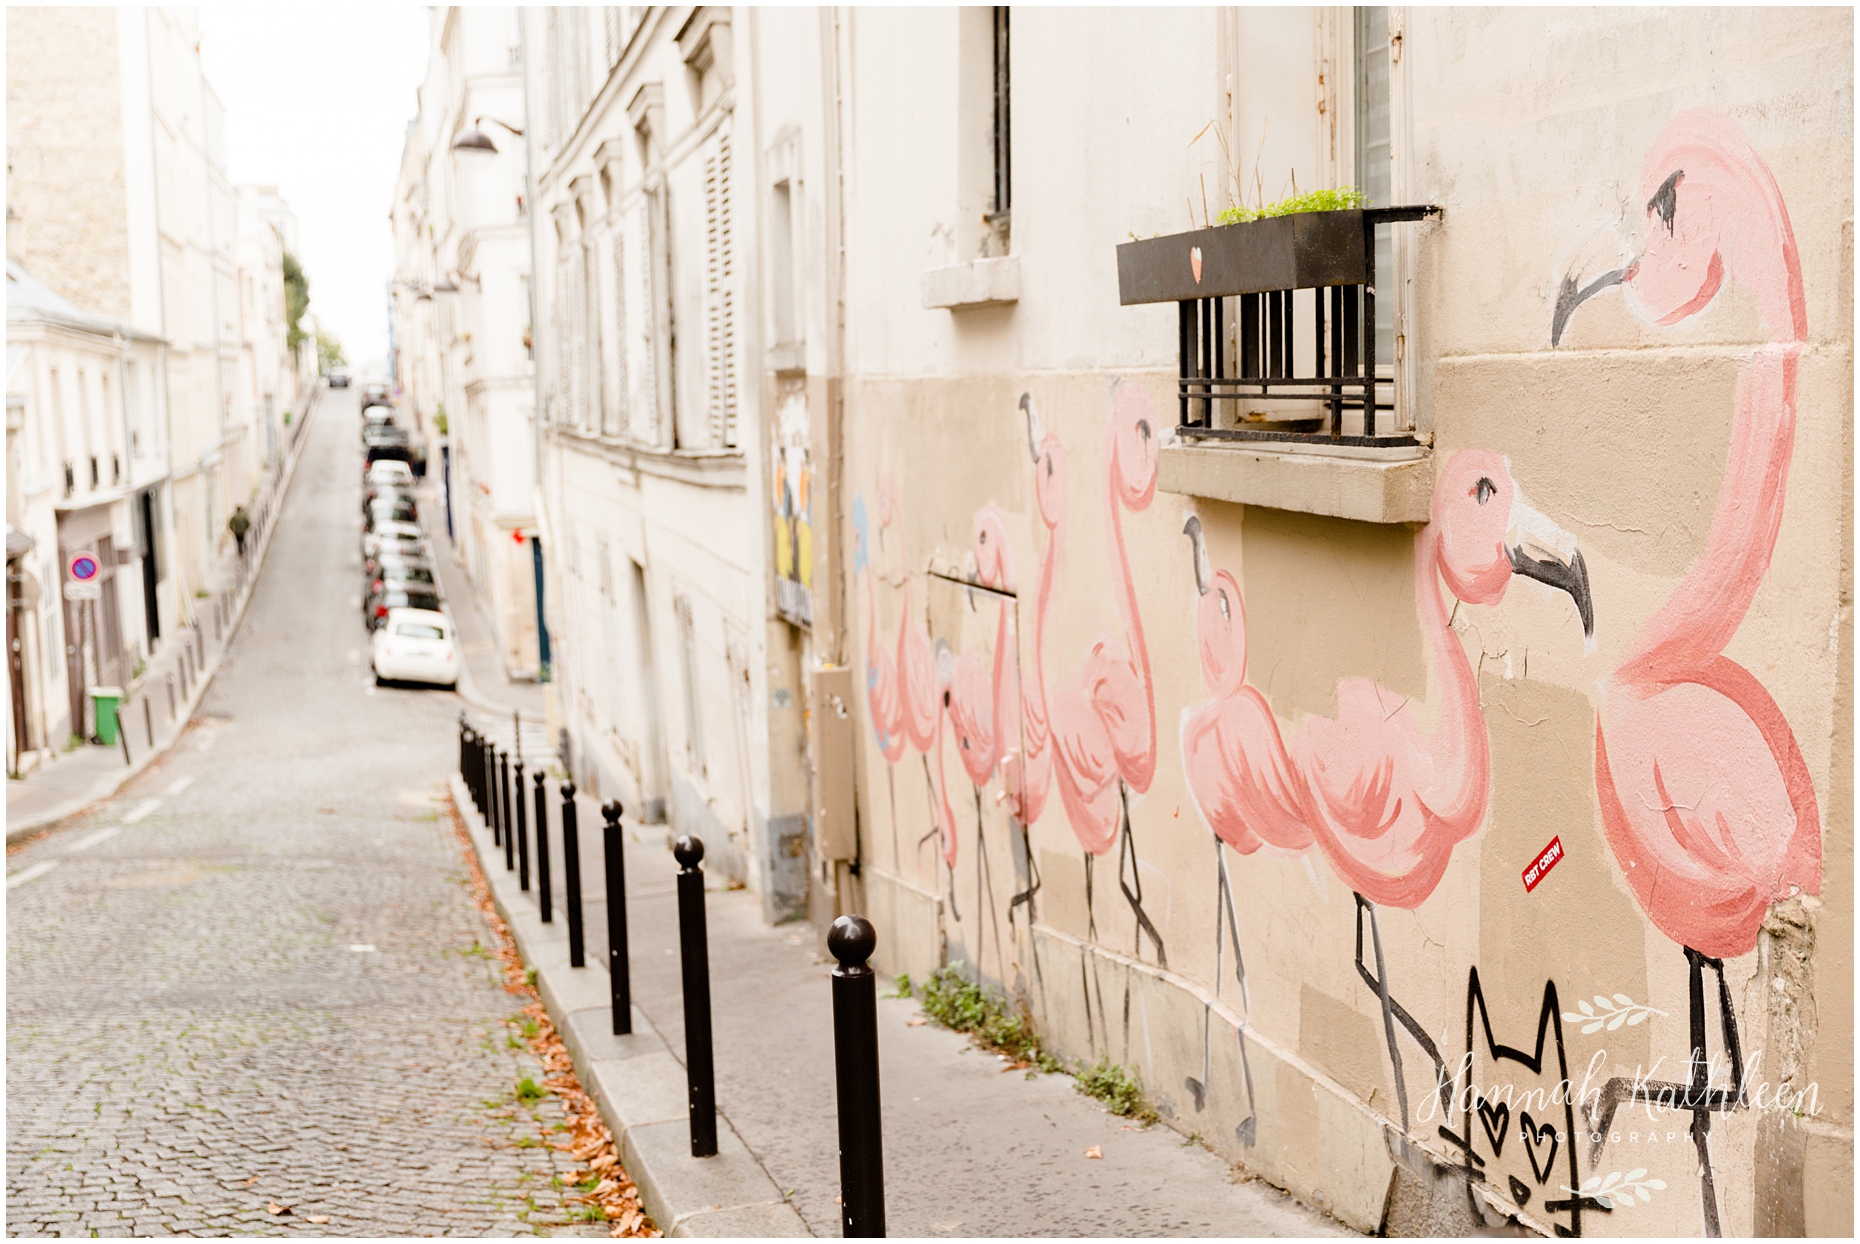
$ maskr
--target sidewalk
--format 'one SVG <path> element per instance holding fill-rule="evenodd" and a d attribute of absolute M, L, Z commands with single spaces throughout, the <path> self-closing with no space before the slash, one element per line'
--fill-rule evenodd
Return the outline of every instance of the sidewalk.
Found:
<path fill-rule="evenodd" d="M 458 559 L 456 545 L 446 534 L 444 489 L 430 472 L 416 493 L 444 601 L 454 623 L 461 659 L 460 696 L 473 708 L 487 717 L 519 709 L 525 718 L 541 723 L 545 716 L 544 690 L 540 682 L 517 682 L 508 678 L 497 650 L 494 632 Z"/>
<path fill-rule="evenodd" d="M 6 840 L 10 844 L 72 816 L 112 794 L 163 756 L 185 730 L 240 625 L 250 592 L 260 572 L 294 475 L 303 440 L 324 391 L 319 383 L 301 421 L 273 492 L 251 505 L 253 546 L 243 565 L 235 550 L 228 548 L 208 575 L 208 596 L 187 598 L 184 606 L 193 612 L 194 625 L 182 625 L 176 634 L 166 636 L 142 676 L 131 685 L 119 710 L 121 737 L 115 747 L 88 745 L 55 756 L 20 779 L 8 778 L 6 785 Z"/>
<path fill-rule="evenodd" d="M 450 786 L 500 908 L 574 1058 L 583 1087 L 598 1101 L 654 1219 L 667 1235 L 839 1235 L 838 1150 L 829 971 L 814 931 L 805 925 L 766 926 L 752 892 L 712 890 L 707 896 L 720 1150 L 714 1159 L 690 1158 L 673 862 L 663 828 L 625 824 L 634 1035 L 611 1036 L 601 816 L 590 800 L 577 798 L 588 968 L 568 968 L 558 781 L 548 781 L 549 833 L 555 883 L 554 922 L 541 923 L 535 888 L 522 892 L 456 775 Z M 891 998 L 885 980 L 878 1006 L 888 1233 L 897 1236 L 1345 1235 L 1348 1230 L 1260 1182 L 1241 1182 L 1223 1161 L 1161 1124 L 1143 1130 L 1076 1092 L 1071 1076 L 1004 1074 L 1003 1063 L 952 1032 L 919 1020 L 916 1002 Z"/>

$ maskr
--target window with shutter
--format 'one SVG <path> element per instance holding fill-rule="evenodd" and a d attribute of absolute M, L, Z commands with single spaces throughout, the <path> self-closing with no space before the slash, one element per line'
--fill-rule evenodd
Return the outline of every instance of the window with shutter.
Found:
<path fill-rule="evenodd" d="M 650 202 L 643 202 L 638 210 L 638 225 L 636 232 L 639 247 L 636 279 L 637 303 L 641 310 L 638 333 L 642 359 L 641 398 L 639 411 L 641 439 L 657 444 L 661 438 L 659 409 L 657 345 L 654 335 L 656 314 L 653 290 L 654 237 Z"/>
<path fill-rule="evenodd" d="M 584 272 L 585 322 L 583 390 L 588 404 L 590 428 L 605 434 L 611 434 L 604 378 L 604 342 L 602 327 L 600 290 L 601 286 L 597 242 L 590 240 L 583 246 L 582 263 Z"/>
<path fill-rule="evenodd" d="M 566 402 L 569 422 L 578 430 L 586 430 L 587 422 L 582 383 L 585 309 L 585 269 L 583 251 L 577 246 L 571 250 L 569 258 L 568 319 L 568 366 L 566 378 Z"/>
<path fill-rule="evenodd" d="M 553 421 L 559 425 L 572 425 L 573 415 L 571 386 L 572 366 L 572 340 L 570 308 L 572 304 L 571 268 L 568 249 L 564 248 L 559 258 L 555 294 L 555 331 L 557 346 L 556 370 L 553 400 Z"/>
<path fill-rule="evenodd" d="M 613 239 L 614 269 L 614 324 L 616 373 L 615 377 L 616 407 L 614 412 L 615 432 L 624 435 L 632 432 L 629 351 L 627 301 L 629 294 L 626 253 L 630 237 L 625 230 L 616 230 Z"/>
<path fill-rule="evenodd" d="M 712 443 L 720 447 L 736 445 L 735 308 L 731 198 L 731 171 L 729 134 L 726 128 L 718 133 L 705 160 L 706 271 L 706 372 L 709 423 Z"/>

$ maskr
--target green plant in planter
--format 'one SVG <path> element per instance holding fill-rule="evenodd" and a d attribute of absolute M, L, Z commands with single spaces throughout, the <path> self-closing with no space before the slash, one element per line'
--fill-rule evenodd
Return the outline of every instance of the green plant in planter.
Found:
<path fill-rule="evenodd" d="M 1223 225 L 1244 223 L 1264 218 L 1290 215 L 1296 213 L 1347 210 L 1369 206 L 1368 196 L 1352 187 L 1341 187 L 1332 189 L 1320 189 L 1297 194 L 1261 208 L 1241 206 L 1229 207 L 1216 215 L 1216 224 Z"/>

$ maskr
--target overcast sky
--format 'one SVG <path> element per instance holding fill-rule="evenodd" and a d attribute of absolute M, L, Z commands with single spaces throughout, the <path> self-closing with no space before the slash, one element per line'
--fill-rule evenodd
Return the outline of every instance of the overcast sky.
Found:
<path fill-rule="evenodd" d="M 237 182 L 275 183 L 297 215 L 300 257 L 311 285 L 311 313 L 340 338 L 351 365 L 385 367 L 387 348 L 386 284 L 393 272 L 389 212 L 407 124 L 417 108 L 415 92 L 425 69 L 429 23 L 425 6 L 389 1 L 370 5 L 268 5 L 210 4 L 200 7 L 204 73 L 226 107 L 230 177 Z"/>

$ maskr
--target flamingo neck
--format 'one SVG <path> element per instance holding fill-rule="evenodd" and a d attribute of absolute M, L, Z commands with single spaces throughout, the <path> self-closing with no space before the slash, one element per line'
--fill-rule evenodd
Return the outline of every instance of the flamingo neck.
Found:
<path fill-rule="evenodd" d="M 1034 627 L 1034 659 L 1035 681 L 1040 708 L 1043 715 L 1046 703 L 1046 687 L 1044 657 L 1044 639 L 1048 612 L 1053 592 L 1056 568 L 1063 542 L 1065 520 L 1063 513 L 1056 521 L 1048 525 L 1049 537 L 1042 558 Z"/>
<path fill-rule="evenodd" d="M 1616 672 L 1616 680 L 1648 692 L 1698 677 L 1722 651 L 1740 626 L 1769 567 L 1780 526 L 1795 432 L 1795 383 L 1799 356 L 1807 330 L 1800 265 L 1790 225 L 1779 195 L 1758 195 L 1723 241 L 1732 274 L 1755 296 L 1771 335 L 1741 367 L 1736 385 L 1730 442 L 1719 497 L 1703 553 L 1647 625 Z"/>
<path fill-rule="evenodd" d="M 1474 675 L 1463 646 L 1451 629 L 1440 586 L 1438 569 L 1439 537 L 1431 523 L 1416 540 L 1416 597 L 1423 633 L 1432 648 L 1439 680 L 1440 716 L 1429 746 L 1434 776 L 1421 798 L 1430 812 L 1458 841 L 1476 831 L 1483 823 L 1489 791 L 1489 748 Z"/>
<path fill-rule="evenodd" d="M 1107 447 L 1106 519 L 1109 532 L 1114 571 L 1119 588 L 1118 604 L 1130 643 L 1133 672 L 1143 688 L 1146 702 L 1148 750 L 1153 760 L 1156 715 L 1147 649 L 1126 552 L 1121 520 L 1122 506 L 1118 499 L 1122 482 L 1112 441 Z M 1147 778 L 1139 788 L 1147 787 Z"/>

